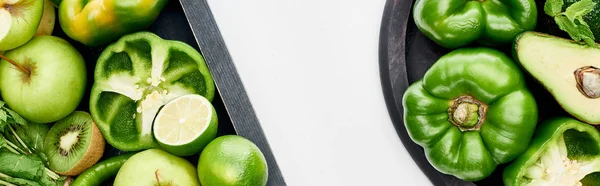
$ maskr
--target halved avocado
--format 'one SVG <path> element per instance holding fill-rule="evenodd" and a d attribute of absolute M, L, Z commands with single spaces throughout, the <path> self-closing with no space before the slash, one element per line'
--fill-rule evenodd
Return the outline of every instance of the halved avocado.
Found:
<path fill-rule="evenodd" d="M 600 69 L 600 49 L 600 45 L 596 48 L 588 46 L 582 43 L 537 32 L 526 32 L 517 37 L 514 46 L 514 54 L 516 59 L 522 66 L 526 70 L 551 93 L 560 105 L 569 113 L 580 120 L 587 123 L 594 124 L 600 124 Z"/>

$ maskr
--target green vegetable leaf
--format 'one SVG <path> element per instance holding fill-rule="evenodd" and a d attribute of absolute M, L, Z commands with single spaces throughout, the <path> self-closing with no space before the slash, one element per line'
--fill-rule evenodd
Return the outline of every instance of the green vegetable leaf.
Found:
<path fill-rule="evenodd" d="M 42 161 L 39 157 L 32 155 L 21 155 L 15 154 L 10 152 L 0 151 L 0 172 L 1 172 L 12 177 L 16 177 L 25 179 L 30 180 L 40 180 L 45 173 L 44 171 L 45 169 L 44 165 Z"/>
<path fill-rule="evenodd" d="M 556 23 L 560 29 L 568 33 L 571 38 L 576 41 L 584 41 L 588 45 L 594 47 L 598 47 L 595 42 L 595 37 L 589 26 L 582 17 L 593 11 L 593 10 L 597 4 L 591 0 L 582 0 L 574 3 L 567 7 L 565 11 L 561 12 L 564 4 L 563 0 L 547 0 L 544 6 L 544 10 L 548 15 L 553 16 Z"/>
<path fill-rule="evenodd" d="M 591 30 L 587 24 L 585 25 L 579 23 L 581 22 L 577 22 L 578 27 L 582 28 L 584 28 L 580 30 L 580 35 L 581 39 L 585 41 L 587 45 L 595 47 L 597 47 L 596 43 L 595 42 L 595 38 L 592 31 Z"/>
<path fill-rule="evenodd" d="M 24 179 L 16 178 L 11 178 L 6 180 L 7 181 L 13 184 L 24 186 L 43 186 L 38 183 L 37 182 Z"/>
<path fill-rule="evenodd" d="M 564 13 L 565 16 L 572 22 L 576 21 L 574 20 L 577 19 L 581 21 L 579 22 L 584 22 L 582 19 L 583 16 L 589 13 L 593 10 L 596 5 L 592 0 L 583 0 L 576 2 L 569 6 Z M 583 24 L 587 25 L 587 22 Z"/>
<path fill-rule="evenodd" d="M 0 149 L 4 148 L 6 144 L 6 140 L 2 134 L 0 134 Z"/>
<path fill-rule="evenodd" d="M 8 144 L 8 139 L 1 134 L 3 133 L 0 133 L 0 151 L 10 151 L 10 152 L 18 154 L 19 152 L 12 147 Z"/>
<path fill-rule="evenodd" d="M 28 122 L 17 113 L 12 110 L 8 109 L 9 108 L 4 107 L 7 112 L 11 118 L 13 122 L 10 123 L 22 125 L 28 124 L 26 123 Z"/>
<path fill-rule="evenodd" d="M 48 186 L 53 185 L 51 186 L 58 185 L 53 179 L 46 174 L 43 174 L 43 175 L 39 182 L 40 183 L 43 185 Z"/>
<path fill-rule="evenodd" d="M 8 116 L 6 112 L 7 111 L 5 111 L 1 109 L 0 110 L 0 122 L 7 122 Z"/>
<path fill-rule="evenodd" d="M 4 133 L 4 132 L 6 129 L 8 125 L 8 120 L 4 121 L 0 120 L 0 133 Z"/>
<path fill-rule="evenodd" d="M 17 147 L 14 147 L 16 151 L 25 152 L 22 150 L 24 150 L 22 146 L 21 147 L 18 141 L 15 136 L 11 134 L 9 130 L 7 129 L 6 133 L 4 135 L 6 136 L 4 136 L 8 144 L 9 142 L 11 143 Z"/>
<path fill-rule="evenodd" d="M 6 106 L 5 102 L 1 101 L 0 102 L 0 132 L 4 132 L 9 124 L 14 125 L 23 125 L 27 124 L 27 121 L 19 115 L 19 114 L 8 108 Z"/>
<path fill-rule="evenodd" d="M 555 19 L 555 21 L 561 30 L 565 31 L 575 40 L 576 40 L 580 41 L 581 39 L 579 36 L 579 30 L 575 24 L 574 22 L 569 21 L 569 19 L 567 17 L 563 16 L 557 16 L 553 18 Z"/>
<path fill-rule="evenodd" d="M 0 172 L 0 180 L 13 184 L 21 186 L 41 186 L 40 184 L 35 181 L 27 180 L 28 179 L 17 178 L 11 177 L 7 175 Z"/>
<path fill-rule="evenodd" d="M 594 36 L 591 30 L 587 24 L 583 24 L 578 21 L 573 22 L 573 21 L 568 20 L 570 19 L 565 16 L 555 16 L 555 21 L 561 30 L 566 31 L 574 41 L 584 41 L 590 46 L 596 46 Z"/>
<path fill-rule="evenodd" d="M 583 17 L 579 17 L 574 20 L 579 24 L 583 24 L 582 25 L 589 28 L 589 26 L 583 19 Z"/>
<path fill-rule="evenodd" d="M 562 12 L 562 8 L 564 4 L 563 0 L 547 0 L 544 6 L 544 10 L 546 14 L 553 17 L 561 13 Z"/>
<path fill-rule="evenodd" d="M 17 134 L 29 148 L 36 152 L 41 152 L 43 148 L 45 138 L 47 134 L 50 129 L 50 126 L 46 124 L 41 124 L 30 122 L 30 123 L 20 126 L 14 126 L 15 130 Z M 40 153 L 38 154 L 42 154 L 44 153 Z"/>
<path fill-rule="evenodd" d="M 59 177 L 54 173 L 51 174 L 46 171 L 45 163 L 47 160 L 43 151 L 44 140 L 51 126 L 45 124 L 29 123 L 17 113 L 7 107 L 3 101 L 0 101 L 0 180 L 6 184 L 10 183 L 15 185 L 50 186 L 62 185 L 67 177 Z M 24 153 L 25 149 L 30 149 L 35 153 L 31 154 L 19 154 L 19 152 Z"/>
<path fill-rule="evenodd" d="M 63 184 L 67 181 L 68 177 L 64 176 L 59 177 L 56 181 L 57 184 L 58 182 L 58 185 L 65 185 Z"/>

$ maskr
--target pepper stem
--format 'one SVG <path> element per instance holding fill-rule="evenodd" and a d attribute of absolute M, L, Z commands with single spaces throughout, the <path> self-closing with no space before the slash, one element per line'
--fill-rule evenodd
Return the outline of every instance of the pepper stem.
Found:
<path fill-rule="evenodd" d="M 6 60 L 7 61 L 16 67 L 24 73 L 28 75 L 28 76 L 31 75 L 31 71 L 25 68 L 14 61 L 1 54 L 0 55 L 0 59 Z"/>
<path fill-rule="evenodd" d="M 468 131 L 479 130 L 485 118 L 487 109 L 487 105 L 484 104 L 471 96 L 461 96 L 453 100 L 452 104 L 448 110 L 449 119 L 451 123 L 457 127 L 462 131 Z"/>
<path fill-rule="evenodd" d="M 462 124 L 460 125 L 467 128 L 471 128 L 477 124 L 479 116 L 478 113 L 478 108 L 479 108 L 476 104 L 466 103 L 460 103 L 456 109 L 453 114 L 453 117 L 456 122 Z"/>

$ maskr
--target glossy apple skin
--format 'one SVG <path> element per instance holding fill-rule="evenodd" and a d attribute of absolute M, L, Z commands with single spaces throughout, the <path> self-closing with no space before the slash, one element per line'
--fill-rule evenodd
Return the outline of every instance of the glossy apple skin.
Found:
<path fill-rule="evenodd" d="M 136 186 L 159 185 L 170 185 L 193 186 L 200 186 L 199 180 L 197 176 L 196 169 L 190 162 L 180 157 L 170 154 L 165 151 L 157 149 L 150 149 L 138 153 L 134 155 L 124 163 L 117 174 L 113 186 Z M 157 175 L 160 182 L 157 182 Z"/>
<path fill-rule="evenodd" d="M 73 46 L 63 39 L 53 36 L 36 36 L 24 45 L 5 53 L 6 57 L 31 70 L 31 75 L 28 79 L 27 74 L 17 68 L 5 60 L 0 61 L 0 92 L 2 97 L 9 107 L 28 120 L 38 123 L 49 123 L 54 122 L 66 116 L 75 110 L 84 95 L 86 84 L 86 68 L 84 60 L 82 56 Z"/>
<path fill-rule="evenodd" d="M 13 49 L 22 45 L 29 41 L 34 36 L 42 18 L 44 0 L 13 0 L 10 5 L 10 11 L 4 7 L 4 3 L 0 3 L 0 51 L 4 51 Z"/>

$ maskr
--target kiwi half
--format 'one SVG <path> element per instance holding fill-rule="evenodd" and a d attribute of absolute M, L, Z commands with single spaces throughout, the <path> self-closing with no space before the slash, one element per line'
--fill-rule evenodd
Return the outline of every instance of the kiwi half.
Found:
<path fill-rule="evenodd" d="M 82 172 L 96 163 L 103 155 L 105 145 L 105 141 L 101 133 L 91 118 L 90 114 L 86 112 L 76 111 L 66 117 L 56 122 L 47 135 L 45 139 L 44 152 L 48 158 L 49 168 L 61 175 L 74 176 L 78 175 Z"/>

